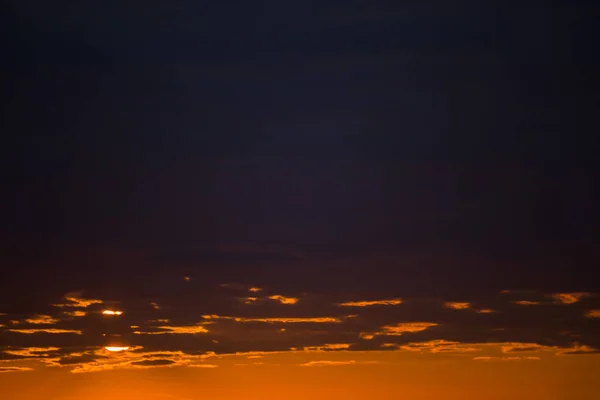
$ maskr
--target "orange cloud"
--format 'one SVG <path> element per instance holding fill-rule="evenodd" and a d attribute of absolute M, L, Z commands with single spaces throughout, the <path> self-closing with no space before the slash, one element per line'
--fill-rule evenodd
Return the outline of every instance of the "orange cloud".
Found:
<path fill-rule="evenodd" d="M 381 305 L 397 305 L 402 304 L 402 299 L 395 298 L 397 299 L 378 300 L 368 301 L 353 301 L 336 304 L 339 306 L 344 307 L 365 307 Z"/>
<path fill-rule="evenodd" d="M 306 367 L 313 367 L 336 366 L 342 366 L 360 364 L 376 364 L 376 361 L 365 361 L 357 362 L 356 360 L 338 361 L 332 361 L 324 360 L 322 361 L 312 361 L 297 365 L 301 366 Z"/>
<path fill-rule="evenodd" d="M 535 343 L 509 342 L 500 347 L 503 353 L 518 352 L 535 352 L 551 350 L 555 349 L 554 347 L 542 345 Z"/>
<path fill-rule="evenodd" d="M 58 322 L 59 322 L 59 320 L 48 315 L 37 315 L 33 317 L 25 320 L 25 322 L 32 324 L 54 324 Z"/>
<path fill-rule="evenodd" d="M 258 298 L 256 297 L 244 297 L 239 299 L 246 304 L 252 304 L 256 302 L 257 302 Z"/>
<path fill-rule="evenodd" d="M 486 356 L 483 356 L 479 357 L 474 357 L 473 360 L 478 361 L 511 361 L 526 360 L 530 360 L 537 361 L 541 359 L 538 357 L 533 357 L 529 356 L 525 357 L 496 357 Z"/>
<path fill-rule="evenodd" d="M 531 305 L 539 305 L 540 303 L 541 302 L 535 301 L 520 300 L 518 301 L 514 301 L 515 304 L 522 305 L 526 305 L 524 306 Z"/>
<path fill-rule="evenodd" d="M 257 287 L 251 287 L 247 290 L 249 290 L 249 292 L 256 293 L 261 291 L 264 289 Z"/>
<path fill-rule="evenodd" d="M 592 294 L 587 292 L 575 292 L 571 293 L 558 293 L 552 294 L 552 298 L 558 303 L 563 304 L 573 304 L 580 301 L 582 298 L 592 296 Z"/>
<path fill-rule="evenodd" d="M 0 373 L 20 372 L 28 371 L 32 371 L 33 369 L 34 368 L 24 367 L 0 367 Z"/>
<path fill-rule="evenodd" d="M 442 340 L 434 340 L 426 342 L 414 342 L 403 345 L 387 346 L 390 347 L 396 347 L 401 350 L 417 352 L 446 353 L 453 353 L 451 352 L 459 353 L 480 351 L 481 349 L 473 347 L 469 347 L 459 342 Z"/>
<path fill-rule="evenodd" d="M 556 352 L 556 355 L 560 356 L 565 355 L 588 354 L 594 353 L 598 353 L 600 351 L 597 349 L 587 345 L 583 345 L 576 343 L 571 346 L 571 347 L 567 348 L 563 348 Z"/>
<path fill-rule="evenodd" d="M 446 302 L 444 305 L 444 307 L 453 309 L 458 310 L 470 309 L 471 305 L 469 302 Z"/>
<path fill-rule="evenodd" d="M 74 334 L 81 335 L 83 331 L 79 330 L 59 329 L 53 329 L 51 328 L 47 329 L 43 329 L 39 328 L 41 329 L 9 329 L 9 331 L 18 333 L 29 334 L 41 333 L 58 334 Z"/>
<path fill-rule="evenodd" d="M 326 344 L 319 346 L 307 346 L 303 348 L 304 351 L 315 352 L 331 351 L 342 350 L 346 350 L 350 348 L 351 344 L 343 343 L 339 343 L 341 344 Z"/>
<path fill-rule="evenodd" d="M 29 348 L 12 349 L 4 350 L 4 353 L 10 354 L 28 358 L 35 357 L 46 356 L 53 352 L 60 350 L 60 348 L 56 347 L 27 347 Z"/>
<path fill-rule="evenodd" d="M 166 354 L 163 352 L 154 356 L 150 353 L 141 353 L 119 352 L 114 354 L 114 357 L 100 358 L 92 362 L 83 362 L 77 365 L 69 372 L 76 373 L 88 373 L 124 369 L 141 369 L 182 367 L 205 368 L 214 368 L 218 367 L 217 365 L 197 363 L 200 358 L 181 354 Z"/>
<path fill-rule="evenodd" d="M 68 293 L 64 298 L 71 303 L 58 304 L 54 304 L 54 306 L 59 307 L 69 307 L 86 308 L 94 304 L 102 304 L 103 302 L 102 300 L 94 299 L 87 299 L 80 297 L 80 293 Z"/>
<path fill-rule="evenodd" d="M 269 296 L 269 299 L 276 301 L 277 301 L 282 304 L 292 305 L 297 303 L 299 300 L 298 298 L 288 297 L 280 295 L 271 295 L 273 296 Z"/>
<path fill-rule="evenodd" d="M 259 318 L 237 317 L 228 316 L 210 315 L 204 315 L 203 318 L 210 320 L 215 319 L 232 320 L 237 322 L 246 323 L 252 322 L 273 323 L 338 323 L 342 322 L 339 318 L 331 317 L 308 317 L 304 318 L 300 317 L 289 317 Z"/>
<path fill-rule="evenodd" d="M 400 336 L 406 333 L 411 333 L 423 331 L 430 328 L 438 325 L 437 323 L 427 322 L 410 322 L 406 323 L 399 323 L 395 325 L 391 325 L 383 326 L 381 332 L 377 332 L 376 335 Z"/>
<path fill-rule="evenodd" d="M 491 309 L 479 309 L 481 310 L 476 310 L 477 313 L 487 314 L 490 313 L 494 313 L 495 311 Z"/>
<path fill-rule="evenodd" d="M 66 315 L 74 317 L 82 317 L 87 315 L 88 314 L 84 311 L 79 310 L 76 310 L 72 311 L 64 311 L 63 313 Z"/>
<path fill-rule="evenodd" d="M 592 309 L 594 310 L 590 310 L 585 313 L 585 316 L 589 318 L 600 318 L 600 309 Z"/>
<path fill-rule="evenodd" d="M 190 334 L 207 333 L 209 332 L 203 325 L 197 324 L 199 325 L 185 326 L 157 326 L 156 328 L 162 331 L 153 331 L 149 332 L 135 331 L 134 334 L 147 335 L 175 334 Z"/>

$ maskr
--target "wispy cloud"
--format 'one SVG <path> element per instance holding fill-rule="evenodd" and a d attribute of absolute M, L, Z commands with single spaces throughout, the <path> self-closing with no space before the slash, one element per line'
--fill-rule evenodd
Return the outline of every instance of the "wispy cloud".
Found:
<path fill-rule="evenodd" d="M 239 300 L 246 304 L 253 304 L 257 302 L 258 300 L 258 298 L 256 297 L 243 297 Z"/>
<path fill-rule="evenodd" d="M 570 293 L 558 293 L 552 294 L 552 298 L 558 303 L 563 304 L 573 304 L 578 302 L 585 297 L 590 297 L 594 294 L 587 292 L 574 292 Z"/>
<path fill-rule="evenodd" d="M 281 295 L 272 295 L 268 297 L 270 298 L 268 299 L 276 301 L 282 304 L 291 305 L 295 304 L 300 300 L 297 298 L 292 297 L 288 297 Z"/>
<path fill-rule="evenodd" d="M 31 371 L 33 370 L 33 368 L 27 367 L 0 367 L 0 373 L 20 372 Z"/>
<path fill-rule="evenodd" d="M 311 361 L 297 365 L 305 367 L 316 367 L 339 366 L 344 366 L 360 364 L 376 364 L 376 361 L 358 361 L 354 360 L 340 361 L 335 361 L 324 360 L 320 361 Z"/>
<path fill-rule="evenodd" d="M 48 315 L 36 315 L 32 317 L 25 320 L 26 323 L 33 324 L 55 324 L 60 321 L 59 320 L 55 318 Z"/>
<path fill-rule="evenodd" d="M 81 335 L 83 331 L 72 329 L 60 329 L 48 328 L 46 329 L 40 328 L 38 329 L 9 329 L 10 333 L 11 332 L 26 334 L 46 333 L 51 334 L 74 334 Z"/>
<path fill-rule="evenodd" d="M 71 311 L 63 311 L 63 314 L 73 317 L 82 317 L 87 315 L 87 312 L 79 310 L 75 310 Z"/>
<path fill-rule="evenodd" d="M 343 321 L 340 318 L 334 317 L 281 317 L 263 318 L 241 317 L 226 316 L 212 315 L 204 315 L 203 318 L 209 320 L 232 320 L 236 322 L 245 323 L 257 322 L 262 323 L 339 323 Z"/>
<path fill-rule="evenodd" d="M 405 323 L 399 323 L 395 325 L 389 325 L 383 326 L 380 332 L 374 333 L 377 335 L 400 336 L 406 333 L 411 333 L 420 332 L 439 325 L 437 323 L 429 322 L 407 322 Z"/>
<path fill-rule="evenodd" d="M 326 344 L 318 346 L 306 346 L 302 349 L 305 351 L 311 352 L 315 352 L 334 351 L 347 350 L 350 348 L 351 344 L 345 343 L 340 343 L 338 344 Z"/>
<path fill-rule="evenodd" d="M 208 333 L 209 331 L 201 324 L 186 326 L 169 326 L 163 325 L 153 328 L 159 330 L 145 331 L 135 331 L 134 334 L 147 335 L 175 334 L 185 334 L 189 335 L 191 334 Z"/>
<path fill-rule="evenodd" d="M 50 355 L 60 350 L 60 347 L 27 347 L 29 348 L 8 349 L 4 350 L 4 353 L 19 356 L 23 358 L 34 358 L 45 357 Z"/>
<path fill-rule="evenodd" d="M 520 352 L 537 352 L 542 351 L 555 350 L 555 347 L 547 346 L 534 343 L 511 342 L 505 344 L 501 346 L 501 350 L 503 353 Z"/>
<path fill-rule="evenodd" d="M 443 304 L 445 308 L 449 308 L 457 310 L 463 310 L 470 309 L 471 307 L 471 303 L 467 302 L 447 302 Z"/>
<path fill-rule="evenodd" d="M 479 357 L 474 357 L 473 360 L 478 361 L 517 361 L 521 360 L 526 361 L 539 361 L 541 357 L 530 356 L 522 357 L 516 356 L 518 357 L 501 357 L 485 356 L 481 356 Z"/>
<path fill-rule="evenodd" d="M 514 304 L 526 306 L 535 305 L 537 305 L 542 304 L 538 301 L 520 300 L 516 301 L 514 301 Z"/>
<path fill-rule="evenodd" d="M 398 305 L 403 303 L 402 299 L 395 298 L 393 299 L 380 300 L 358 301 L 352 301 L 340 303 L 336 304 L 341 307 L 366 307 L 382 305 Z"/>
<path fill-rule="evenodd" d="M 64 298 L 68 302 L 66 303 L 54 304 L 54 306 L 59 307 L 85 308 L 86 308 L 94 304 L 102 304 L 103 302 L 102 300 L 94 299 L 88 299 L 81 297 L 81 292 L 72 292 L 65 295 Z"/>
<path fill-rule="evenodd" d="M 583 345 L 578 343 L 574 343 L 571 347 L 559 349 L 556 353 L 556 355 L 569 355 L 588 354 L 592 354 L 599 353 L 599 350 L 588 345 Z"/>
<path fill-rule="evenodd" d="M 405 345 L 397 345 L 393 344 L 385 347 L 395 347 L 401 350 L 416 352 L 445 353 L 459 353 L 480 351 L 482 349 L 454 341 L 438 340 L 431 340 L 433 341 L 421 342 L 412 342 Z"/>
<path fill-rule="evenodd" d="M 589 318 L 600 318 L 600 309 L 592 309 L 594 310 L 590 310 L 585 313 L 585 316 Z"/>

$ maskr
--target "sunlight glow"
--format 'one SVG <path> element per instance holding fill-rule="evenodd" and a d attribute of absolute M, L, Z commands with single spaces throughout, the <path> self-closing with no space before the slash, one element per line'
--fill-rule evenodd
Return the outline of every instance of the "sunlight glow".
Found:
<path fill-rule="evenodd" d="M 129 349 L 128 345 L 127 347 L 107 346 L 104 348 L 108 351 L 113 352 L 119 352 L 128 350 Z"/>
<path fill-rule="evenodd" d="M 101 314 L 106 315 L 122 315 L 123 313 L 122 311 L 106 310 L 105 310 L 101 312 L 103 313 Z"/>

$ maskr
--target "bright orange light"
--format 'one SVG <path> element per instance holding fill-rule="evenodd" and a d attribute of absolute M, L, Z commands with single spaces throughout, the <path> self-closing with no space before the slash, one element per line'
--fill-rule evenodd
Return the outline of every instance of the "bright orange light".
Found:
<path fill-rule="evenodd" d="M 101 312 L 103 313 L 101 314 L 106 315 L 121 315 L 124 313 L 121 311 L 105 310 Z"/>
<path fill-rule="evenodd" d="M 112 352 L 118 352 L 125 351 L 129 349 L 129 347 L 122 347 L 112 346 L 109 346 L 105 347 L 106 350 Z"/>

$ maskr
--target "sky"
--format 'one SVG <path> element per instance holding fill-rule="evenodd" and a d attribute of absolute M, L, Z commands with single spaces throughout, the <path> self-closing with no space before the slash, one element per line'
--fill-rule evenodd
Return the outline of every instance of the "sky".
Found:
<path fill-rule="evenodd" d="M 447 1 L 274 1 L 246 2 L 146 1 L 64 2 L 9 0 L 1 4 L 2 84 L 0 234 L 0 397 L 23 400 L 126 399 L 323 399 L 588 399 L 600 389 L 595 373 L 600 366 L 600 281 L 597 277 L 599 226 L 596 133 L 600 63 L 593 41 L 600 9 L 585 1 L 526 2 L 516 8 L 504 2 Z"/>

